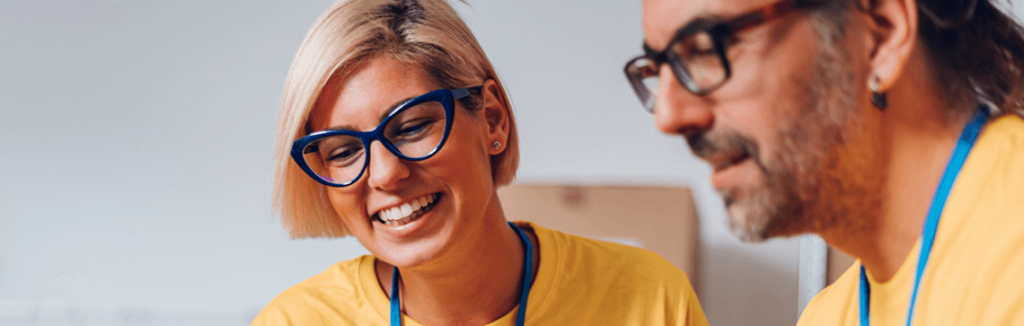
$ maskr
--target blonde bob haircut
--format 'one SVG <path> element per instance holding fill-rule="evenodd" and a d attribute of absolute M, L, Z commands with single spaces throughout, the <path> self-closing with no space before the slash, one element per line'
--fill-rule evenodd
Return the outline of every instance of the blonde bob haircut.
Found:
<path fill-rule="evenodd" d="M 507 94 L 486 55 L 469 29 L 446 0 L 339 0 L 319 17 L 309 31 L 298 50 L 286 79 L 281 105 L 275 147 L 276 166 L 273 202 L 275 211 L 279 212 L 283 226 L 293 238 L 328 237 L 343 237 L 350 234 L 327 197 L 328 187 L 317 182 L 303 172 L 290 157 L 291 143 L 311 132 L 308 118 L 325 84 L 332 78 L 343 78 L 360 69 L 368 60 L 379 57 L 388 57 L 421 69 L 435 82 L 445 88 L 461 88 L 479 86 L 490 78 L 497 84 L 499 99 L 508 110 L 509 134 L 505 150 L 491 157 L 492 177 L 496 186 L 508 185 L 515 176 L 519 158 L 517 133 Z M 459 101 L 467 110 L 480 110 L 482 103 L 478 93 Z"/>

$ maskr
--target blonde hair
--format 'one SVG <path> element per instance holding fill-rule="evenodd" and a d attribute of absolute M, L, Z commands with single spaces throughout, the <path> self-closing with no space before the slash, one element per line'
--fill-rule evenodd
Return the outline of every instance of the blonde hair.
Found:
<path fill-rule="evenodd" d="M 292 238 L 348 236 L 349 232 L 327 198 L 327 186 L 320 184 L 304 173 L 290 157 L 291 146 L 294 141 L 310 132 L 308 121 L 311 111 L 327 81 L 332 78 L 342 78 L 354 72 L 370 59 L 385 56 L 419 67 L 436 82 L 446 88 L 460 88 L 478 86 L 491 78 L 497 85 L 500 100 L 508 110 L 509 133 L 505 151 L 491 157 L 493 182 L 498 186 L 508 185 L 515 176 L 519 158 L 517 134 L 508 96 L 486 55 L 469 29 L 446 0 L 339 0 L 316 20 L 300 46 L 286 78 L 281 104 L 275 148 L 276 165 L 273 204 L 280 215 L 282 223 Z M 473 95 L 459 102 L 468 110 L 478 110 L 482 101 Z"/>

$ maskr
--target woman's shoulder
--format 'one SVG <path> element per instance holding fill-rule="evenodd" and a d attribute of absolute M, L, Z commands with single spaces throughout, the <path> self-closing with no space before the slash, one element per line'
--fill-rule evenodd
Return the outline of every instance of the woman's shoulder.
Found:
<path fill-rule="evenodd" d="M 305 280 L 287 289 L 284 293 L 289 293 L 313 295 L 319 295 L 324 292 L 337 293 L 339 292 L 344 293 L 354 294 L 358 292 L 361 269 L 365 269 L 367 264 L 372 266 L 374 260 L 373 256 L 365 255 L 356 258 L 335 263 L 324 271 Z"/>
<path fill-rule="evenodd" d="M 707 325 L 694 292 L 685 273 L 654 252 L 633 246 L 601 240 L 582 237 L 544 228 L 531 223 L 522 223 L 532 228 L 540 243 L 541 256 L 538 276 L 531 292 L 530 300 L 537 320 L 543 320 L 548 324 L 677 325 Z"/>
<path fill-rule="evenodd" d="M 362 256 L 353 259 L 336 263 L 324 271 L 284 290 L 262 309 L 252 325 L 317 325 L 341 317 L 347 318 L 360 313 L 365 307 L 365 300 L 359 298 L 366 298 L 361 280 L 368 266 L 372 270 L 373 256 Z M 346 316 L 333 316 L 343 311 Z"/>
<path fill-rule="evenodd" d="M 657 278 L 678 280 L 687 278 L 683 272 L 659 255 L 649 250 L 630 245 L 612 242 L 607 240 L 593 239 L 549 229 L 530 223 L 541 242 L 542 260 L 546 258 L 542 255 L 544 251 L 552 252 L 559 261 L 559 265 L 563 268 L 562 272 L 578 272 L 586 274 L 590 270 L 601 274 L 619 277 L 631 275 L 642 275 L 646 278 Z M 544 246 L 549 246 L 550 251 L 545 250 Z"/>

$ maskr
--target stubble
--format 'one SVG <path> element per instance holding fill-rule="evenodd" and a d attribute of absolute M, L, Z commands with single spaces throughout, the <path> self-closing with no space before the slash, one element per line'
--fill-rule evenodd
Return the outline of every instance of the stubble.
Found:
<path fill-rule="evenodd" d="M 873 227 L 872 217 L 879 214 L 884 172 L 878 169 L 880 157 L 876 140 L 866 133 L 864 119 L 858 112 L 853 74 L 849 62 L 849 56 L 841 43 L 842 35 L 832 30 L 820 28 L 822 42 L 813 64 L 813 73 L 803 88 L 804 100 L 796 115 L 779 126 L 773 140 L 776 151 L 761 159 L 753 142 L 738 134 L 730 134 L 715 141 L 732 148 L 745 148 L 762 172 L 763 180 L 758 184 L 749 188 L 720 189 L 729 214 L 729 227 L 738 238 L 747 242 L 759 242 L 774 237 L 833 231 L 861 233 Z"/>

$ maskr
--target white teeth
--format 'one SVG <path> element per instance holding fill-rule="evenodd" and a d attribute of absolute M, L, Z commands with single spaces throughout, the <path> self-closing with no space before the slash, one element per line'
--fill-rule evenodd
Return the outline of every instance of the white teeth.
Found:
<path fill-rule="evenodd" d="M 417 198 L 398 206 L 382 210 L 378 212 L 379 217 L 385 225 L 399 225 L 404 224 L 421 215 L 421 210 L 425 208 L 436 200 L 435 197 L 435 193 Z"/>

